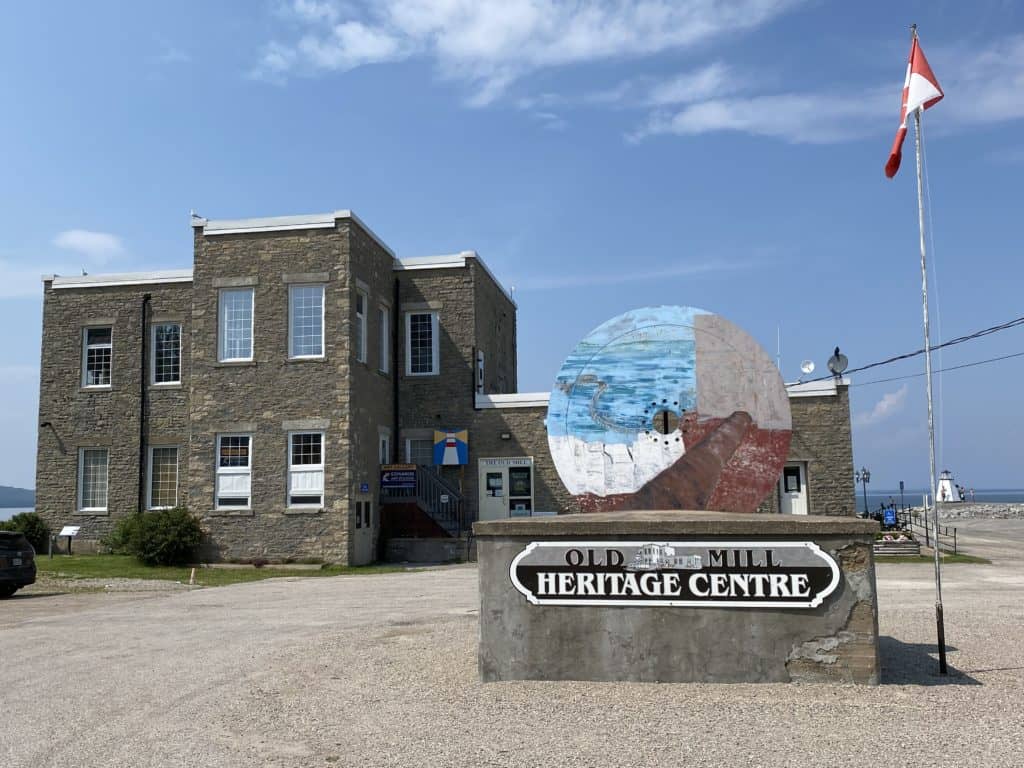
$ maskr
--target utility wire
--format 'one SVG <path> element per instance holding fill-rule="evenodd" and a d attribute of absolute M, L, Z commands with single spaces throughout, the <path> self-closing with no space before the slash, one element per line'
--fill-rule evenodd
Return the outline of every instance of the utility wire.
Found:
<path fill-rule="evenodd" d="M 989 335 L 1018 326 L 1024 325 L 1024 316 L 1009 321 L 952 339 L 948 341 L 933 345 L 929 349 L 933 351 L 962 343 Z M 924 348 L 902 354 L 887 359 L 844 371 L 842 375 L 846 375 L 908 359 L 924 354 Z M 808 380 L 804 383 L 829 380 L 836 377 L 831 374 Z"/>
<path fill-rule="evenodd" d="M 1015 353 L 945 368 L 934 371 L 932 374 L 962 369 L 995 362 L 1007 359 L 1024 356 L 1024 352 Z M 919 377 L 923 377 L 925 372 L 918 373 L 852 384 L 853 387 L 884 383 Z"/>

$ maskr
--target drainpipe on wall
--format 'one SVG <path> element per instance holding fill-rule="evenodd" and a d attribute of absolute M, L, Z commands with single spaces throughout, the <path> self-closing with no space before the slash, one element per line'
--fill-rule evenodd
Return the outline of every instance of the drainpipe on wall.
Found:
<path fill-rule="evenodd" d="M 138 484 L 138 512 L 143 512 L 146 507 L 146 433 L 148 408 L 147 407 L 147 389 L 148 331 L 147 314 L 151 299 L 151 293 L 145 293 L 142 298 L 141 315 L 141 328 L 142 334 L 140 368 L 140 407 L 139 430 L 139 461 Z"/>
<path fill-rule="evenodd" d="M 401 312 L 400 307 L 400 280 L 395 277 L 394 284 L 392 336 L 392 374 L 393 418 L 393 434 L 391 442 L 391 463 L 398 463 L 399 454 L 398 447 L 400 438 L 399 375 L 400 353 L 399 349 Z"/>

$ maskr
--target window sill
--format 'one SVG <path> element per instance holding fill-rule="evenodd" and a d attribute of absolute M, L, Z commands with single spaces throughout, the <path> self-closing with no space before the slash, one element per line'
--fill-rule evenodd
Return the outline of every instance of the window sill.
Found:
<path fill-rule="evenodd" d="M 407 371 L 405 375 L 411 378 L 423 378 L 436 377 L 440 375 L 440 372 L 420 373 L 413 373 Z"/>
<path fill-rule="evenodd" d="M 284 515 L 318 515 L 324 512 L 323 507 L 311 507 L 307 508 L 299 507 L 286 507 L 284 511 Z"/>
<path fill-rule="evenodd" d="M 236 517 L 250 517 L 254 516 L 254 512 L 251 508 L 247 509 L 235 508 L 228 508 L 226 509 L 213 509 L 208 516 Z"/>
<path fill-rule="evenodd" d="M 324 363 L 328 361 L 326 356 L 310 356 L 308 357 L 292 357 L 286 358 L 286 363 L 290 364 L 313 363 Z"/>
<path fill-rule="evenodd" d="M 79 391 L 84 392 L 108 392 L 113 390 L 112 385 L 96 385 L 94 386 L 80 386 Z"/>
<path fill-rule="evenodd" d="M 218 368 L 251 367 L 255 367 L 257 364 L 255 360 L 247 360 L 245 361 L 220 361 L 213 363 L 213 367 Z"/>
<path fill-rule="evenodd" d="M 100 516 L 104 517 L 109 516 L 109 511 L 106 509 L 81 509 L 76 511 L 72 514 L 82 516 Z"/>
<path fill-rule="evenodd" d="M 173 383 L 154 383 L 150 384 L 150 388 L 154 390 L 174 390 L 181 389 L 183 386 L 181 382 L 175 382 Z"/>

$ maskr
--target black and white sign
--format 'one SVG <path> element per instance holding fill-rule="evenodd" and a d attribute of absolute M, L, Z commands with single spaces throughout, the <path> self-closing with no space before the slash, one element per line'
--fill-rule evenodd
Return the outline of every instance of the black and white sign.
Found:
<path fill-rule="evenodd" d="M 514 558 L 509 569 L 512 583 L 532 604 L 569 606 L 592 605 L 637 606 L 796 608 L 817 608 L 840 584 L 840 570 L 834 559 L 814 543 L 803 541 L 693 541 L 682 542 L 600 541 L 534 541 Z"/>

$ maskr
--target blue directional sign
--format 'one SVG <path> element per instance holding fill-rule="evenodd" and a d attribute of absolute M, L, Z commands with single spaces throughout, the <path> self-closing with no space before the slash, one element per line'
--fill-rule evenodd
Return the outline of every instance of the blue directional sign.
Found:
<path fill-rule="evenodd" d="M 414 490 L 416 486 L 416 466 L 409 464 L 399 464 L 397 465 L 384 465 L 381 470 L 380 482 L 382 490 Z"/>
<path fill-rule="evenodd" d="M 884 510 L 883 517 L 883 524 L 887 527 L 895 526 L 897 523 L 897 514 L 895 508 L 888 508 Z"/>

